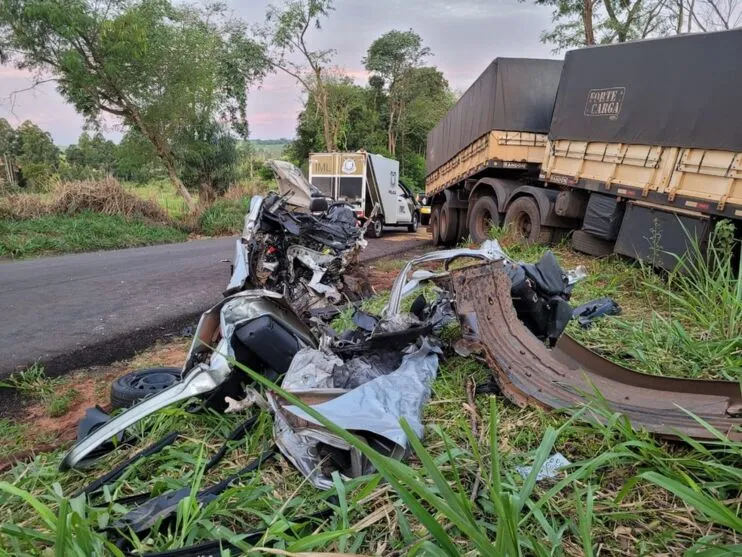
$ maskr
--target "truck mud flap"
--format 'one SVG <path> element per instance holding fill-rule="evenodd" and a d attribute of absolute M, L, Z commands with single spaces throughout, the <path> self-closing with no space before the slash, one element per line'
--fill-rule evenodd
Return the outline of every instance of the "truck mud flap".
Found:
<path fill-rule="evenodd" d="M 520 407 L 532 404 L 555 409 L 577 407 L 591 401 L 626 416 L 635 428 L 670 437 L 687 436 L 698 439 L 714 439 L 715 435 L 690 415 L 695 415 L 734 440 L 742 440 L 742 397 L 739 384 L 726 381 L 683 379 L 647 375 L 615 364 L 584 347 L 565 334 L 551 351 L 518 320 L 512 303 L 510 280 L 503 270 L 501 261 L 457 270 L 452 274 L 457 310 L 465 332 L 478 339 L 496 382 L 505 396 Z M 601 419 L 600 413 L 594 413 L 594 419 Z"/>

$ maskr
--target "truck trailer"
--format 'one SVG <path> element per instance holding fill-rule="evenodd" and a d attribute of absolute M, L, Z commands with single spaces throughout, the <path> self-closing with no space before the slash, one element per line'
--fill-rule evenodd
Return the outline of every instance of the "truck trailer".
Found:
<path fill-rule="evenodd" d="M 574 249 L 598 256 L 616 252 L 670 269 L 687 249 L 688 239 L 694 237 L 703 245 L 716 219 L 734 219 L 739 236 L 742 213 L 742 116 L 738 102 L 742 79 L 742 68 L 737 59 L 742 49 L 742 29 L 585 48 L 567 52 L 556 86 L 541 90 L 553 94 L 547 130 L 496 128 L 503 121 L 489 120 L 490 130 L 483 131 L 475 115 L 481 102 L 497 105 L 504 91 L 520 91 L 533 82 L 526 79 L 493 88 L 490 95 L 473 104 L 465 95 L 429 135 L 426 192 L 432 201 L 431 230 L 435 243 L 452 243 L 468 232 L 474 241 L 483 241 L 492 225 L 508 224 L 514 233 L 529 242 L 550 242 L 571 234 Z M 534 132 L 533 151 L 507 152 L 502 150 L 517 133 L 526 141 Z M 468 132 L 458 134 L 462 147 L 452 141 L 449 149 L 441 151 L 440 135 L 459 126 Z M 496 66 L 525 64 L 534 61 L 496 59 L 474 85 Z M 543 118 L 545 97 L 540 104 L 531 96 L 531 109 Z M 507 95 L 502 102 L 509 112 Z"/>

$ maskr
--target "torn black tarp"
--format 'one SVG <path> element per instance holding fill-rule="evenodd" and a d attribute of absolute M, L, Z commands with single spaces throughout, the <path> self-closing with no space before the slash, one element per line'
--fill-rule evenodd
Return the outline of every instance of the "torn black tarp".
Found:
<path fill-rule="evenodd" d="M 603 316 L 614 315 L 618 315 L 622 312 L 620 307 L 611 297 L 602 297 L 588 302 L 573 309 L 572 318 L 577 320 L 580 326 L 584 328 L 589 328 L 595 319 Z"/>

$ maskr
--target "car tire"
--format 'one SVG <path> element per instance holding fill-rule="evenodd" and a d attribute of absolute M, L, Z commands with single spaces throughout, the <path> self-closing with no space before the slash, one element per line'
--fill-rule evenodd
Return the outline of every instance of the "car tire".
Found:
<path fill-rule="evenodd" d="M 478 244 L 483 242 L 489 238 L 489 234 L 491 229 L 496 226 L 501 226 L 502 222 L 502 217 L 499 211 L 495 199 L 488 195 L 483 196 L 476 200 L 471 210 L 469 217 L 469 230 L 473 241 Z"/>
<path fill-rule="evenodd" d="M 423 226 L 428 226 L 430 221 L 430 213 L 426 214 L 425 214 L 420 213 L 420 224 Z"/>
<path fill-rule="evenodd" d="M 577 251 L 597 257 L 605 257 L 613 253 L 615 243 L 613 242 L 601 239 L 581 230 L 574 230 L 572 237 L 572 248 Z"/>
<path fill-rule="evenodd" d="M 459 224 L 459 211 L 452 208 L 448 202 L 445 202 L 441 208 L 440 219 L 440 227 L 441 243 L 444 245 L 452 245 L 456 244 L 458 240 Z"/>
<path fill-rule="evenodd" d="M 511 203 L 507 209 L 504 222 L 510 233 L 520 240 L 527 244 L 547 244 L 551 241 L 553 234 L 553 228 L 541 225 L 541 215 L 536 201 L 530 197 L 520 197 Z"/>
<path fill-rule="evenodd" d="M 432 242 L 434 246 L 438 246 L 442 244 L 440 233 L 440 206 L 435 206 L 431 209 L 430 222 L 430 226 L 432 238 Z"/>
<path fill-rule="evenodd" d="M 159 393 L 181 380 L 181 368 L 159 367 L 138 370 L 122 376 L 113 381 L 111 385 L 110 401 L 113 408 L 127 408 L 150 396 Z"/>
<path fill-rule="evenodd" d="M 383 222 L 380 218 L 376 218 L 370 223 L 369 228 L 370 236 L 374 238 L 380 238 L 383 233 Z"/>
<path fill-rule="evenodd" d="M 412 217 L 413 219 L 412 223 L 408 226 L 408 231 L 412 233 L 416 233 L 418 229 L 419 225 L 419 216 L 417 212 L 415 212 Z"/>

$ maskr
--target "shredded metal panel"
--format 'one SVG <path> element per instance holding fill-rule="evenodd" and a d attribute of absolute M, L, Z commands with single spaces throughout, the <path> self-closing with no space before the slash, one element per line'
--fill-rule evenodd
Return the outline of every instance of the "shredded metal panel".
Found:
<path fill-rule="evenodd" d="M 739 384 L 725 381 L 683 379 L 646 375 L 612 363 L 584 347 L 566 335 L 562 336 L 554 349 L 550 350 L 526 329 L 515 314 L 510 293 L 510 281 L 498 262 L 454 271 L 453 278 L 458 312 L 463 322 L 475 320 L 478 337 L 495 379 L 505 395 L 517 405 L 537 404 L 554 409 L 580 406 L 590 399 L 598 400 L 598 391 L 611 410 L 625 414 L 634 426 L 665 436 L 687 435 L 699 439 L 710 439 L 714 436 L 685 411 L 693 413 L 736 440 L 742 439 L 742 397 Z"/>

